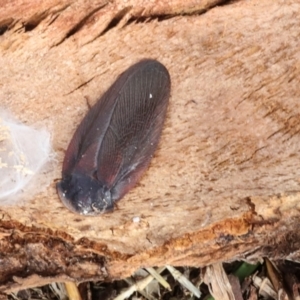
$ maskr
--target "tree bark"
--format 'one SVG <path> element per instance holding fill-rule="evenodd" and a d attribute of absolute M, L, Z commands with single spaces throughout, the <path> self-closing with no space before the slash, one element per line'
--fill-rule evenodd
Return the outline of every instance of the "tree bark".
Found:
<path fill-rule="evenodd" d="M 283 1 L 254 0 L 230 2 L 215 6 L 224 1 L 158 1 L 154 4 L 147 1 L 45 1 L 38 3 L 32 0 L 20 1 L 2 1 L 0 12 L 0 90 L 1 108 L 7 110 L 16 118 L 28 125 L 44 127 L 51 132 L 54 158 L 35 180 L 35 196 L 25 192 L 20 203 L 9 206 L 1 206 L 0 234 L 0 292 L 6 292 L 56 281 L 112 280 L 128 276 L 136 269 L 144 266 L 179 265 L 203 266 L 219 261 L 238 259 L 256 259 L 264 254 L 272 258 L 299 258 L 300 126 L 299 118 L 300 38 L 300 5 L 297 0 Z M 56 193 L 55 184 L 60 178 L 64 152 L 78 124 L 89 109 L 87 103 L 94 104 L 124 69 L 143 58 L 154 58 L 163 63 L 171 73 L 172 93 L 165 126 L 159 146 L 148 170 L 138 185 L 121 200 L 114 212 L 96 217 L 77 216 L 63 206 Z M 139 222 L 134 222 L 134 217 L 139 217 Z"/>

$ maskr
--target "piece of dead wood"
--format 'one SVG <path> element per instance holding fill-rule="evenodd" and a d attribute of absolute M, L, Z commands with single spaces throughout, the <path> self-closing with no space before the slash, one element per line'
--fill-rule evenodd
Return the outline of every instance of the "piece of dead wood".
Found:
<path fill-rule="evenodd" d="M 40 174 L 35 185 L 40 192 L 34 197 L 24 196 L 24 205 L 9 207 L 1 206 L 0 233 L 1 237 L 0 292 L 26 287 L 34 273 L 41 280 L 53 281 L 63 275 L 79 282 L 96 279 L 110 280 L 128 276 L 141 266 L 183 265 L 204 266 L 215 262 L 241 258 L 255 259 L 266 254 L 274 258 L 284 257 L 288 254 L 291 259 L 299 256 L 299 221 L 300 145 L 299 140 L 300 124 L 299 81 L 300 65 L 298 33 L 300 29 L 299 13 L 300 7 L 296 0 L 271 2 L 266 0 L 237 1 L 214 7 L 217 1 L 158 1 L 154 4 L 142 2 L 104 1 L 17 1 L 6 0 L 0 12 L 0 106 L 25 124 L 45 127 L 51 132 L 53 147 L 57 161 L 51 170 Z M 86 98 L 92 105 L 121 72 L 135 62 L 145 57 L 158 59 L 169 69 L 172 81 L 172 93 L 167 119 L 159 147 L 148 171 L 137 186 L 119 202 L 115 212 L 95 218 L 87 218 L 70 213 L 58 199 L 54 185 L 61 175 L 61 165 L 65 150 L 75 129 L 87 111 Z M 21 284 L 14 278 L 22 278 Z"/>

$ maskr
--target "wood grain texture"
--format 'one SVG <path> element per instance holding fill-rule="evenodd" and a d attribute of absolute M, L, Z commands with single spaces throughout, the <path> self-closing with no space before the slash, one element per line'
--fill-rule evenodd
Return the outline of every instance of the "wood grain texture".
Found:
<path fill-rule="evenodd" d="M 296 0 L 282 1 L 253 0 L 236 2 L 217 7 L 215 1 L 177 1 L 145 3 L 141 1 L 88 2 L 82 1 L 45 1 L 42 8 L 28 0 L 21 2 L 15 1 L 13 7 L 8 0 L 0 14 L 0 66 L 0 90 L 1 108 L 7 109 L 17 118 L 30 125 L 44 126 L 51 131 L 56 160 L 51 170 L 41 174 L 38 180 L 43 180 L 46 188 L 33 198 L 27 197 L 25 203 L 19 207 L 2 207 L 0 254 L 5 258 L 0 263 L 7 266 L 0 280 L 2 292 L 25 287 L 36 274 L 51 280 L 63 275 L 75 280 L 108 279 L 124 277 L 145 264 L 155 266 L 166 264 L 203 266 L 217 261 L 238 258 L 256 258 L 269 253 L 273 257 L 296 257 L 299 247 L 300 145 L 299 98 L 300 56 L 299 52 L 300 6 Z M 120 203 L 114 213 L 93 218 L 77 216 L 63 207 L 55 191 L 55 182 L 59 179 L 64 152 L 78 124 L 88 110 L 87 101 L 93 104 L 123 70 L 143 58 L 153 58 L 162 62 L 170 72 L 172 83 L 172 92 L 165 126 L 159 146 L 148 170 L 138 185 Z M 134 217 L 140 217 L 140 223 L 133 222 Z"/>

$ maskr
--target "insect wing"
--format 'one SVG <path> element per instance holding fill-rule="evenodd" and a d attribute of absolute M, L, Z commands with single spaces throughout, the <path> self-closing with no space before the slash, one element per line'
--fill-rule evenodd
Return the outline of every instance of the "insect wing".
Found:
<path fill-rule="evenodd" d="M 97 164 L 98 152 L 102 142 L 102 140 L 108 126 L 115 103 L 113 98 L 109 97 L 108 93 L 105 93 L 106 97 L 103 97 L 91 108 L 78 127 L 70 143 L 66 152 L 62 171 L 63 177 L 68 175 L 77 170 L 91 176 L 97 171 Z"/>
<path fill-rule="evenodd" d="M 144 60 L 132 67 L 119 78 L 122 82 L 122 87 L 118 86 L 119 89 L 112 87 L 114 91 L 118 90 L 118 94 L 115 107 L 99 149 L 98 156 L 98 167 L 97 176 L 99 181 L 105 183 L 108 188 L 112 190 L 112 196 L 114 200 L 120 199 L 129 189 L 133 187 L 147 167 L 157 146 L 160 136 L 167 108 L 170 91 L 170 79 L 169 74 L 165 67 L 157 61 L 149 60 Z"/>

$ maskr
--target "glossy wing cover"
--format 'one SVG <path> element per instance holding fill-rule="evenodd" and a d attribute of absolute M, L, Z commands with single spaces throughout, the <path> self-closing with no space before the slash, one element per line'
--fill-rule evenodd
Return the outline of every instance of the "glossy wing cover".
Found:
<path fill-rule="evenodd" d="M 86 215 L 93 215 L 112 210 L 115 202 L 119 200 L 134 186 L 148 166 L 159 141 L 166 113 L 170 91 L 170 77 L 166 68 L 158 61 L 147 59 L 139 62 L 120 75 L 116 81 L 87 114 L 77 129 L 68 147 L 63 164 L 62 180 L 57 186 L 58 192 L 63 203 L 70 209 L 75 212 Z"/>

